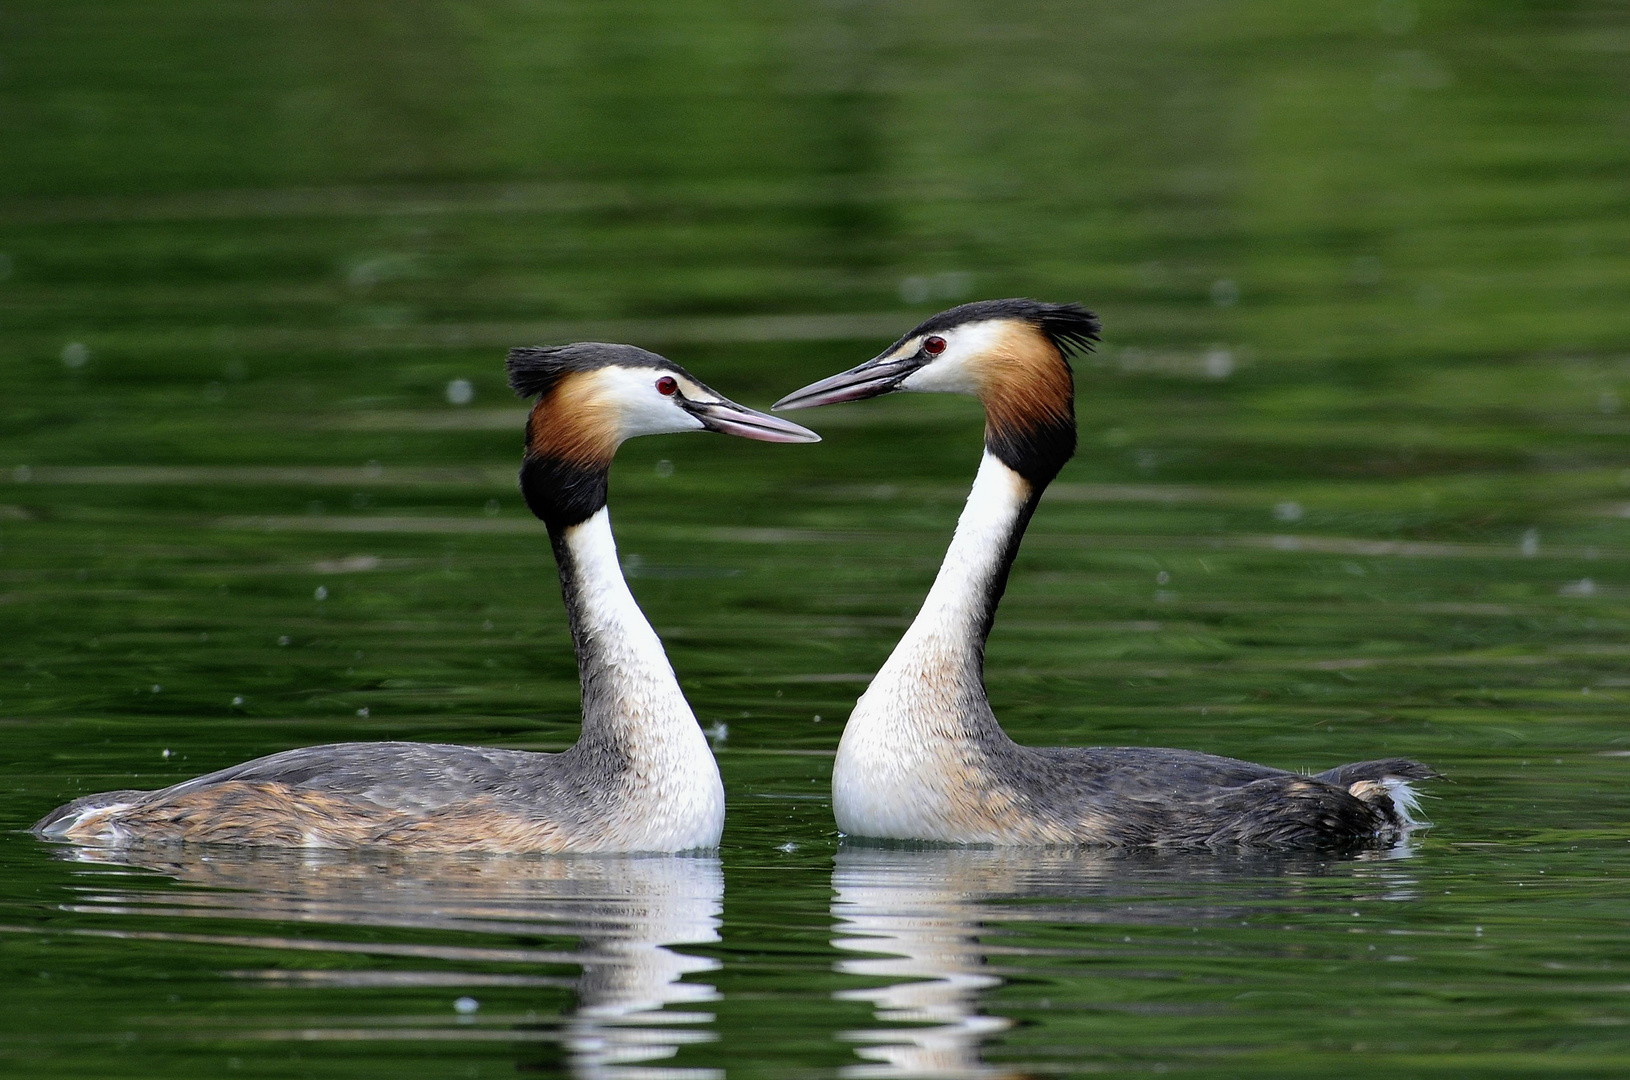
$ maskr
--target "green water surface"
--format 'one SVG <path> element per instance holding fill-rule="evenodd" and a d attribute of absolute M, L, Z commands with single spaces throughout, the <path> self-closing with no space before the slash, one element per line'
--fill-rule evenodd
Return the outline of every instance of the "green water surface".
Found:
<path fill-rule="evenodd" d="M 1616 0 L 1169 0 L 1144 3 L 623 0 L 12 0 L 0 17 L 0 1071 L 24 1077 L 909 1076 L 1625 1076 L 1630 1056 L 1630 9 Z M 927 591 L 980 453 L 975 402 L 908 395 L 800 415 L 826 442 L 774 447 L 708 435 L 639 439 L 619 455 L 610 504 L 626 571 L 720 757 L 730 814 L 717 858 L 497 860 L 186 851 L 74 854 L 23 831 L 60 801 L 111 787 L 158 786 L 272 751 L 338 739 L 405 738 L 558 750 L 576 738 L 577 680 L 547 539 L 514 490 L 523 410 L 503 386 L 507 346 L 591 338 L 656 348 L 751 406 L 867 358 L 922 317 L 955 301 L 1012 294 L 1085 302 L 1104 317 L 1105 345 L 1077 368 L 1082 448 L 1036 514 L 990 643 L 987 682 L 998 717 L 1023 742 L 1184 746 L 1299 769 L 1400 754 L 1437 766 L 1428 831 L 1371 857 L 901 850 L 839 842 L 827 785 L 843 718 Z"/>

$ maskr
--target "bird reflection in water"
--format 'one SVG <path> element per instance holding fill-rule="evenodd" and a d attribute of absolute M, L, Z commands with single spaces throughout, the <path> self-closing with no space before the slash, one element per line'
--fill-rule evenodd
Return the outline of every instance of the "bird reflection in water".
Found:
<path fill-rule="evenodd" d="M 481 1013 L 456 1017 L 426 1038 L 500 1040 L 561 1045 L 573 1076 L 630 1080 L 651 1076 L 698 1080 L 723 1076 L 720 1070 L 646 1065 L 673 1057 L 681 1045 L 714 1041 L 714 1013 L 695 1008 L 719 998 L 714 986 L 681 978 L 719 968 L 718 960 L 685 954 L 673 947 L 718 942 L 724 879 L 717 857 L 681 856 L 399 857 L 242 849 L 237 848 L 67 849 L 65 859 L 157 871 L 189 888 L 158 887 L 149 879 L 93 873 L 70 911 L 142 917 L 142 927 L 115 936 L 282 950 L 275 967 L 229 974 L 287 985 L 361 989 L 446 988 L 446 994 L 479 995 L 481 988 L 567 987 L 575 993 L 577 1007 L 561 1019 Z M 397 940 L 316 940 L 305 930 L 297 936 L 195 933 L 206 918 L 412 931 Z M 384 1033 L 357 1025 L 258 1033 L 260 1037 L 312 1041 L 405 1037 L 395 1020 Z M 303 966 L 299 958 L 315 952 L 389 956 L 391 963 L 369 970 Z M 581 967 L 579 976 L 513 974 L 516 964 Z M 575 949 L 554 950 L 515 944 L 541 936 L 577 939 Z M 154 918 L 189 919 L 186 933 L 154 932 Z M 424 931 L 455 933 L 458 945 L 428 943 Z M 470 945 L 471 934 L 501 935 L 503 944 Z M 403 970 L 414 961 L 432 963 L 432 970 Z M 460 1002 L 473 1013 L 474 997 Z"/>
<path fill-rule="evenodd" d="M 854 1078 L 980 1078 L 1028 1076 L 1023 1065 L 985 1063 L 984 1044 L 1013 1027 L 1013 1020 L 984 1012 L 986 996 L 1023 969 L 1030 951 L 1014 941 L 998 943 L 992 939 L 1019 934 L 1015 924 L 1158 926 L 1212 923 L 1336 900 L 1318 892 L 1312 879 L 1344 875 L 1355 888 L 1339 892 L 1343 907 L 1358 899 L 1405 901 L 1416 895 L 1413 879 L 1396 861 L 1413 853 L 1407 844 L 1344 858 L 1325 854 L 1164 854 L 1145 851 L 1074 848 L 923 848 L 845 844 L 837 853 L 833 877 L 834 948 L 861 956 L 839 960 L 835 970 L 848 975 L 899 980 L 885 986 L 837 991 L 837 999 L 871 1004 L 880 1026 L 841 1033 L 865 1063 L 845 1067 L 841 1075 Z M 1082 941 L 1081 958 L 1102 956 L 1102 934 Z"/>

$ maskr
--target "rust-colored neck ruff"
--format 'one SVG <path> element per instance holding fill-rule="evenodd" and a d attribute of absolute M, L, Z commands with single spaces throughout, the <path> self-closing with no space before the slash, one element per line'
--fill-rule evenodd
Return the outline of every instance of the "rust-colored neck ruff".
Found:
<path fill-rule="evenodd" d="M 548 458 L 581 468 L 609 468 L 617 448 L 617 421 L 614 403 L 599 392 L 597 371 L 568 375 L 539 398 L 532 408 L 527 428 L 527 455 Z"/>
<path fill-rule="evenodd" d="M 597 372 L 587 372 L 568 376 L 544 393 L 533 407 L 527 427 L 526 450 L 520 474 L 520 486 L 528 506 L 557 536 L 561 530 L 580 523 L 605 506 L 610 467 L 618 445 L 615 405 L 597 392 Z"/>
<path fill-rule="evenodd" d="M 1076 442 L 1073 377 L 1061 351 L 1038 327 L 1015 320 L 981 358 L 978 368 L 979 394 L 987 414 L 986 444 L 992 453 L 1039 488 L 1051 481 L 1074 452 Z"/>

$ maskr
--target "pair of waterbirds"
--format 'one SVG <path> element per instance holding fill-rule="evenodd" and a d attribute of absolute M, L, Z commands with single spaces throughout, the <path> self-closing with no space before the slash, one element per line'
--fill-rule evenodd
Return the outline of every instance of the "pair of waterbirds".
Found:
<path fill-rule="evenodd" d="M 851 837 L 974 844 L 1345 848 L 1391 842 L 1414 821 L 1414 782 L 1434 774 L 1418 762 L 1390 759 L 1348 764 L 1311 776 L 1193 751 L 1149 748 L 1033 748 L 1015 743 L 996 722 L 983 687 L 984 646 L 1019 543 L 1041 495 L 1077 447 L 1070 355 L 1098 340 L 1098 321 L 1080 306 L 1013 299 L 965 304 L 929 318 L 870 361 L 785 396 L 775 409 L 801 409 L 904 391 L 972 394 L 986 410 L 985 453 L 942 566 L 916 619 L 852 711 L 835 760 L 832 787 L 836 824 Z M 432 851 L 529 852 L 672 852 L 715 847 L 721 836 L 726 801 L 717 765 L 655 633 L 636 604 L 620 570 L 606 508 L 608 469 L 621 442 L 645 434 L 709 430 L 770 442 L 815 442 L 820 437 L 803 427 L 731 402 L 661 356 L 627 345 L 581 344 L 513 350 L 507 363 L 512 387 L 533 398 L 519 483 L 528 505 L 545 524 L 556 556 L 581 678 L 584 726 L 575 746 L 555 754 L 407 742 L 347 743 L 288 750 L 154 791 L 117 791 L 81 798 L 50 813 L 34 827 L 40 835 L 84 843 L 185 842 L 341 848 L 387 845 Z"/>

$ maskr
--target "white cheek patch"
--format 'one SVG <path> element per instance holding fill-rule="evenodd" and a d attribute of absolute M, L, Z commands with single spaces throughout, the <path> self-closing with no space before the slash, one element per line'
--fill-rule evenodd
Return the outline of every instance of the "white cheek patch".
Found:
<path fill-rule="evenodd" d="M 900 383 L 900 389 L 911 392 L 938 392 L 976 394 L 980 391 L 979 365 L 985 356 L 999 344 L 1007 330 L 1007 323 L 1001 319 L 959 326 L 940 335 L 947 343 L 942 353 Z"/>
<path fill-rule="evenodd" d="M 597 381 L 596 396 L 607 403 L 616 419 L 619 442 L 642 435 L 702 430 L 702 423 L 678 405 L 677 396 L 662 395 L 655 385 L 664 376 L 673 377 L 661 369 L 644 367 L 634 368 L 612 366 L 600 369 L 593 374 Z M 679 380 L 682 385 L 690 380 Z"/>

